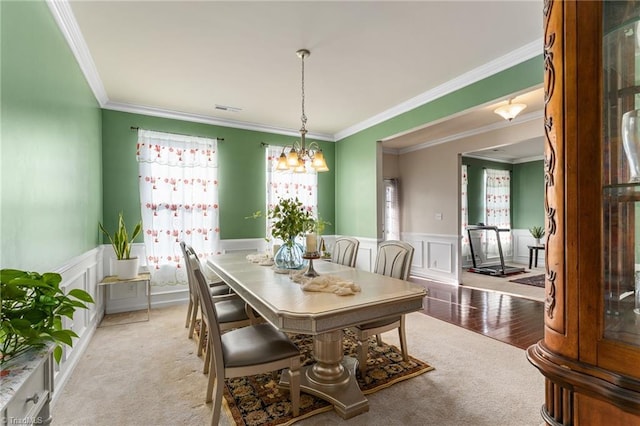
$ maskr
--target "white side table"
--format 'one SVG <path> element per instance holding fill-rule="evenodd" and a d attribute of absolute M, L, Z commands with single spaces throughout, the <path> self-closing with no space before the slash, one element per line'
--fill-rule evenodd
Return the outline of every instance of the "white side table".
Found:
<path fill-rule="evenodd" d="M 112 285 L 120 285 L 144 282 L 146 283 L 147 301 L 147 319 L 140 321 L 131 321 L 127 323 L 149 321 L 150 317 L 151 296 L 150 279 L 151 278 L 150 273 L 146 272 L 147 273 L 140 273 L 136 278 L 130 279 L 121 279 L 116 276 L 106 276 L 98 285 L 103 287 L 103 299 L 105 302 L 105 309 L 106 307 L 106 287 Z M 112 324 L 115 325 L 125 324 L 124 323 Z"/>

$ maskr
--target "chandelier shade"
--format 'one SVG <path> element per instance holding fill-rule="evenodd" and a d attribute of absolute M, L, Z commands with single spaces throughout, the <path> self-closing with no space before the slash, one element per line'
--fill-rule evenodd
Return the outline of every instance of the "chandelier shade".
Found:
<path fill-rule="evenodd" d="M 297 173 L 303 173 L 307 171 L 306 163 L 308 163 L 312 169 L 318 172 L 324 172 L 329 171 L 322 151 L 316 142 L 311 142 L 307 147 L 306 140 L 306 124 L 307 118 L 305 112 L 304 69 L 304 59 L 310 55 L 310 51 L 305 49 L 299 49 L 296 53 L 301 60 L 302 66 L 301 90 L 302 96 L 302 112 L 301 119 L 302 125 L 300 131 L 301 137 L 299 142 L 283 147 L 282 151 L 279 157 L 276 169 L 281 171 L 292 170 Z"/>
<path fill-rule="evenodd" d="M 522 103 L 512 103 L 512 99 L 509 99 L 508 104 L 501 106 L 494 110 L 494 112 L 502 117 L 506 120 L 511 121 L 523 110 L 528 106 Z"/>

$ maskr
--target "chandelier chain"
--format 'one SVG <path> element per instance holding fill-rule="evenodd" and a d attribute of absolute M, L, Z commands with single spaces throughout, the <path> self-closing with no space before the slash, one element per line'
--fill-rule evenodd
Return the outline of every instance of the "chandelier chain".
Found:
<path fill-rule="evenodd" d="M 302 71 L 301 86 L 301 107 L 302 113 L 301 117 L 302 125 L 302 130 L 306 130 L 305 127 L 307 120 L 307 118 L 305 112 L 305 104 L 304 75 L 304 60 L 306 55 L 303 54 L 301 57 L 302 63 L 302 68 L 301 66 Z"/>

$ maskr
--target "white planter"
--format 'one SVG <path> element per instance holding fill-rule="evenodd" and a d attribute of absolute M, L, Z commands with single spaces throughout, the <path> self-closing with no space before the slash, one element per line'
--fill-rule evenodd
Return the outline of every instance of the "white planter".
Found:
<path fill-rule="evenodd" d="M 120 260 L 115 260 L 115 273 L 119 279 L 123 279 L 123 280 L 136 278 L 138 276 L 139 266 L 139 259 L 137 257 L 133 258 Z"/>

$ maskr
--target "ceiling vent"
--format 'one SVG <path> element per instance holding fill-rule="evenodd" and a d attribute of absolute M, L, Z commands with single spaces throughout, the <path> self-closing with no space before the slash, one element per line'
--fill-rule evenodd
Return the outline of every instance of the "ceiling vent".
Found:
<path fill-rule="evenodd" d="M 216 104 L 215 107 L 215 109 L 223 111 L 234 112 L 238 112 L 242 111 L 242 108 L 230 106 Z"/>

